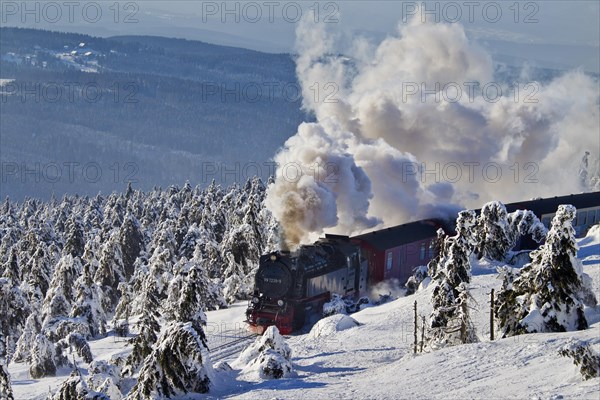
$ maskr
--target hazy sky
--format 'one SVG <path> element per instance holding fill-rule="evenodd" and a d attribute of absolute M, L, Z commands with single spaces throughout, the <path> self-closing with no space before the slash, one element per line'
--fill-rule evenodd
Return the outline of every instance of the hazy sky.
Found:
<path fill-rule="evenodd" d="M 349 36 L 359 34 L 376 41 L 396 32 L 398 25 L 416 13 L 417 17 L 462 23 L 470 37 L 475 38 L 492 52 L 518 63 L 527 59 L 535 63 L 563 68 L 582 67 L 588 71 L 599 72 L 600 1 L 457 1 L 425 2 L 429 13 L 415 11 L 415 6 L 424 2 L 390 1 L 226 1 L 121 1 L 116 14 L 115 0 L 93 2 L 87 1 L 76 2 L 72 20 L 68 20 L 69 10 L 62 5 L 61 17 L 49 23 L 56 11 L 46 3 L 60 4 L 64 2 L 27 2 L 39 6 L 40 21 L 35 21 L 35 15 L 24 13 L 21 1 L 2 1 L 2 25 L 47 28 L 106 36 L 121 34 L 149 34 L 185 38 L 274 52 L 292 52 L 298 17 L 318 10 L 318 20 L 332 29 Z M 95 7 L 89 3 L 101 4 L 102 17 L 92 23 Z M 84 7 L 89 19 L 82 18 Z"/>

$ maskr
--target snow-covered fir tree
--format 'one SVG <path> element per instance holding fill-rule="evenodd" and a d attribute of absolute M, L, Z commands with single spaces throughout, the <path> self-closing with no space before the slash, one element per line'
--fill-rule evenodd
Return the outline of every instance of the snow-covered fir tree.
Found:
<path fill-rule="evenodd" d="M 570 205 L 560 205 L 552 222 L 545 243 L 538 249 L 531 253 L 532 262 L 528 264 L 520 271 L 506 271 L 502 289 L 499 293 L 496 305 L 496 313 L 504 337 L 531 332 L 559 332 L 586 329 L 588 324 L 584 314 L 584 306 L 583 299 L 586 292 L 581 265 L 576 257 L 577 247 L 572 222 L 576 216 L 576 209 Z"/>
<path fill-rule="evenodd" d="M 141 232 L 139 223 L 135 217 L 131 212 L 127 212 L 123 223 L 119 231 L 119 241 L 121 248 L 121 253 L 125 276 L 128 280 L 133 275 L 134 269 L 134 262 L 140 254 L 143 248 L 143 236 Z"/>
<path fill-rule="evenodd" d="M 102 293 L 94 281 L 91 273 L 89 264 L 84 264 L 82 274 L 75 283 L 76 291 L 76 297 L 70 313 L 70 317 L 75 318 L 80 318 L 87 324 L 89 333 L 88 338 L 91 338 L 106 334 L 106 316 L 101 299 Z"/>
<path fill-rule="evenodd" d="M 106 394 L 95 392 L 88 387 L 79 370 L 76 367 L 72 372 L 68 379 L 63 382 L 55 394 L 51 398 L 51 400 L 110 400 Z"/>
<path fill-rule="evenodd" d="M 446 242 L 445 240 L 447 236 L 442 228 L 438 228 L 436 232 L 436 238 L 432 245 L 433 245 L 433 256 L 427 265 L 428 269 L 428 276 L 433 277 L 437 274 L 438 269 L 443 256 L 445 254 L 445 250 L 444 245 Z"/>
<path fill-rule="evenodd" d="M 138 381 L 126 399 L 131 400 L 160 399 L 181 396 L 191 393 L 208 393 L 213 375 L 213 371 L 203 330 L 198 331 L 191 322 L 172 322 L 167 326 L 157 342 L 151 354 L 146 358 L 140 371 Z"/>
<path fill-rule="evenodd" d="M 56 345 L 57 351 L 58 351 L 64 354 L 64 350 L 68 348 L 70 349 L 74 349 L 77 355 L 82 358 L 85 363 L 91 363 L 94 358 L 91 351 L 90 347 L 87 341 L 83 335 L 76 333 L 71 333 L 65 338 L 60 340 Z"/>
<path fill-rule="evenodd" d="M 13 284 L 17 286 L 21 283 L 21 269 L 19 266 L 19 262 L 17 252 L 17 247 L 13 246 L 10 250 L 7 261 L 4 263 L 2 277 L 10 279 Z"/>
<path fill-rule="evenodd" d="M 541 243 L 546 237 L 548 231 L 535 214 L 529 210 L 517 210 L 507 215 L 507 221 L 509 225 L 509 237 L 511 241 L 511 247 L 514 247 L 521 236 L 526 236 L 530 235 L 537 243 Z"/>
<path fill-rule="evenodd" d="M 69 313 L 76 295 L 74 283 L 80 275 L 83 268 L 79 257 L 74 257 L 70 254 L 63 255 L 55 268 L 52 279 L 43 304 L 42 312 L 45 325 L 51 318 L 67 316 Z"/>
<path fill-rule="evenodd" d="M 159 317 L 159 303 L 157 297 L 156 286 L 155 281 L 151 279 L 146 279 L 142 294 L 142 313 L 137 325 L 139 334 L 132 339 L 133 349 L 126 361 L 126 365 L 123 371 L 124 375 L 133 375 L 137 368 L 141 364 L 145 357 L 149 355 L 157 339 L 158 332 L 160 331 L 160 326 L 158 321 Z"/>
<path fill-rule="evenodd" d="M 7 278 L 0 278 L 0 316 L 0 335 L 3 339 L 3 343 L 0 347 L 0 358 L 6 357 L 10 358 L 15 351 L 18 340 L 23 331 L 29 311 L 29 305 L 25 298 L 18 287 L 14 286 L 11 280 Z"/>
<path fill-rule="evenodd" d="M 97 360 L 90 363 L 89 370 L 89 375 L 87 379 L 87 383 L 89 388 L 97 392 L 105 394 L 112 400 L 121 400 L 123 397 L 120 387 L 122 384 L 120 377 L 120 368 L 114 364 L 103 360 Z"/>
<path fill-rule="evenodd" d="M 16 344 L 16 348 L 12 360 L 14 362 L 31 362 L 31 351 L 33 347 L 35 338 L 41 331 L 42 324 L 40 312 L 38 307 L 31 312 L 27 318 L 22 332 Z"/>
<path fill-rule="evenodd" d="M 473 252 L 476 242 L 474 231 L 476 224 L 476 215 L 474 211 L 461 211 L 456 222 L 456 236 L 445 238 L 444 247 L 444 252 L 441 256 L 436 273 L 433 277 L 436 283 L 432 297 L 433 310 L 430 316 L 430 329 L 429 336 L 430 346 L 434 348 L 461 343 L 468 343 L 476 341 L 473 325 L 470 320 L 468 303 L 469 297 L 467 285 L 470 281 L 470 257 Z"/>
<path fill-rule="evenodd" d="M 0 399 L 7 400 L 14 400 L 12 387 L 11 383 L 10 376 L 6 367 L 0 359 Z"/>
<path fill-rule="evenodd" d="M 33 379 L 37 379 L 48 376 L 53 376 L 56 374 L 55 351 L 55 347 L 53 343 L 49 341 L 47 337 L 43 334 L 38 334 L 35 338 L 33 347 L 31 351 L 31 355 L 30 374 Z"/>
<path fill-rule="evenodd" d="M 504 261 L 509 251 L 514 245 L 511 240 L 506 208 L 503 204 L 497 201 L 487 202 L 482 208 L 477 223 L 477 238 L 476 251 L 478 258 L 486 258 L 490 260 Z"/>
<path fill-rule="evenodd" d="M 101 256 L 99 266 L 94 275 L 94 282 L 96 282 L 103 293 L 102 300 L 102 306 L 106 311 L 110 312 L 114 311 L 119 299 L 118 287 L 119 283 L 125 281 L 125 270 L 119 236 L 118 232 L 114 231 L 102 247 Z"/>

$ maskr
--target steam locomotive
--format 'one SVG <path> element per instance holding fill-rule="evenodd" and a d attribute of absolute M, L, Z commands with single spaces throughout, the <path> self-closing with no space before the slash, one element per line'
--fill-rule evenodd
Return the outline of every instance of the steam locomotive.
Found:
<path fill-rule="evenodd" d="M 255 287 L 253 296 L 246 311 L 247 322 L 251 331 L 261 334 L 267 326 L 276 325 L 282 334 L 289 334 L 293 331 L 301 328 L 312 315 L 320 315 L 324 303 L 329 301 L 332 293 L 357 297 L 366 289 L 368 266 L 359 246 L 351 242 L 349 236 L 327 235 L 324 239 L 320 239 L 312 245 L 301 246 L 298 250 L 291 252 L 282 251 L 269 253 L 260 257 L 259 267 L 255 277 Z"/>

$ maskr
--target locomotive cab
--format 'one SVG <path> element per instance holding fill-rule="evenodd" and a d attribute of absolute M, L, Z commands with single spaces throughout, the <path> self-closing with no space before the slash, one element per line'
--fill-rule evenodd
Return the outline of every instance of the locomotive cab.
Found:
<path fill-rule="evenodd" d="M 251 331 L 261 333 L 269 326 L 276 325 L 282 334 L 288 334 L 304 325 L 306 318 L 315 315 L 321 316 L 323 304 L 331 299 L 331 293 L 349 296 L 358 296 L 366 278 L 366 263 L 361 263 L 360 248 L 349 241 L 349 237 L 327 235 L 326 239 L 321 239 L 313 245 L 301 246 L 296 252 L 273 252 L 261 256 L 258 270 L 255 277 L 254 294 L 246 311 L 247 322 Z"/>

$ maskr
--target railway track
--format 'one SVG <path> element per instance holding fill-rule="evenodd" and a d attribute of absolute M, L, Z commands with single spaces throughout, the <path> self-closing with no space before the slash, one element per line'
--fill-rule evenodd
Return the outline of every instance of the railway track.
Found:
<path fill-rule="evenodd" d="M 213 347 L 209 338 L 209 347 L 212 361 L 214 362 L 224 360 L 238 354 L 258 336 L 255 334 L 249 334 L 244 331 L 232 331 L 227 333 L 224 335 L 219 335 L 218 339 L 225 342 Z M 212 342 L 215 342 L 214 338 Z"/>

